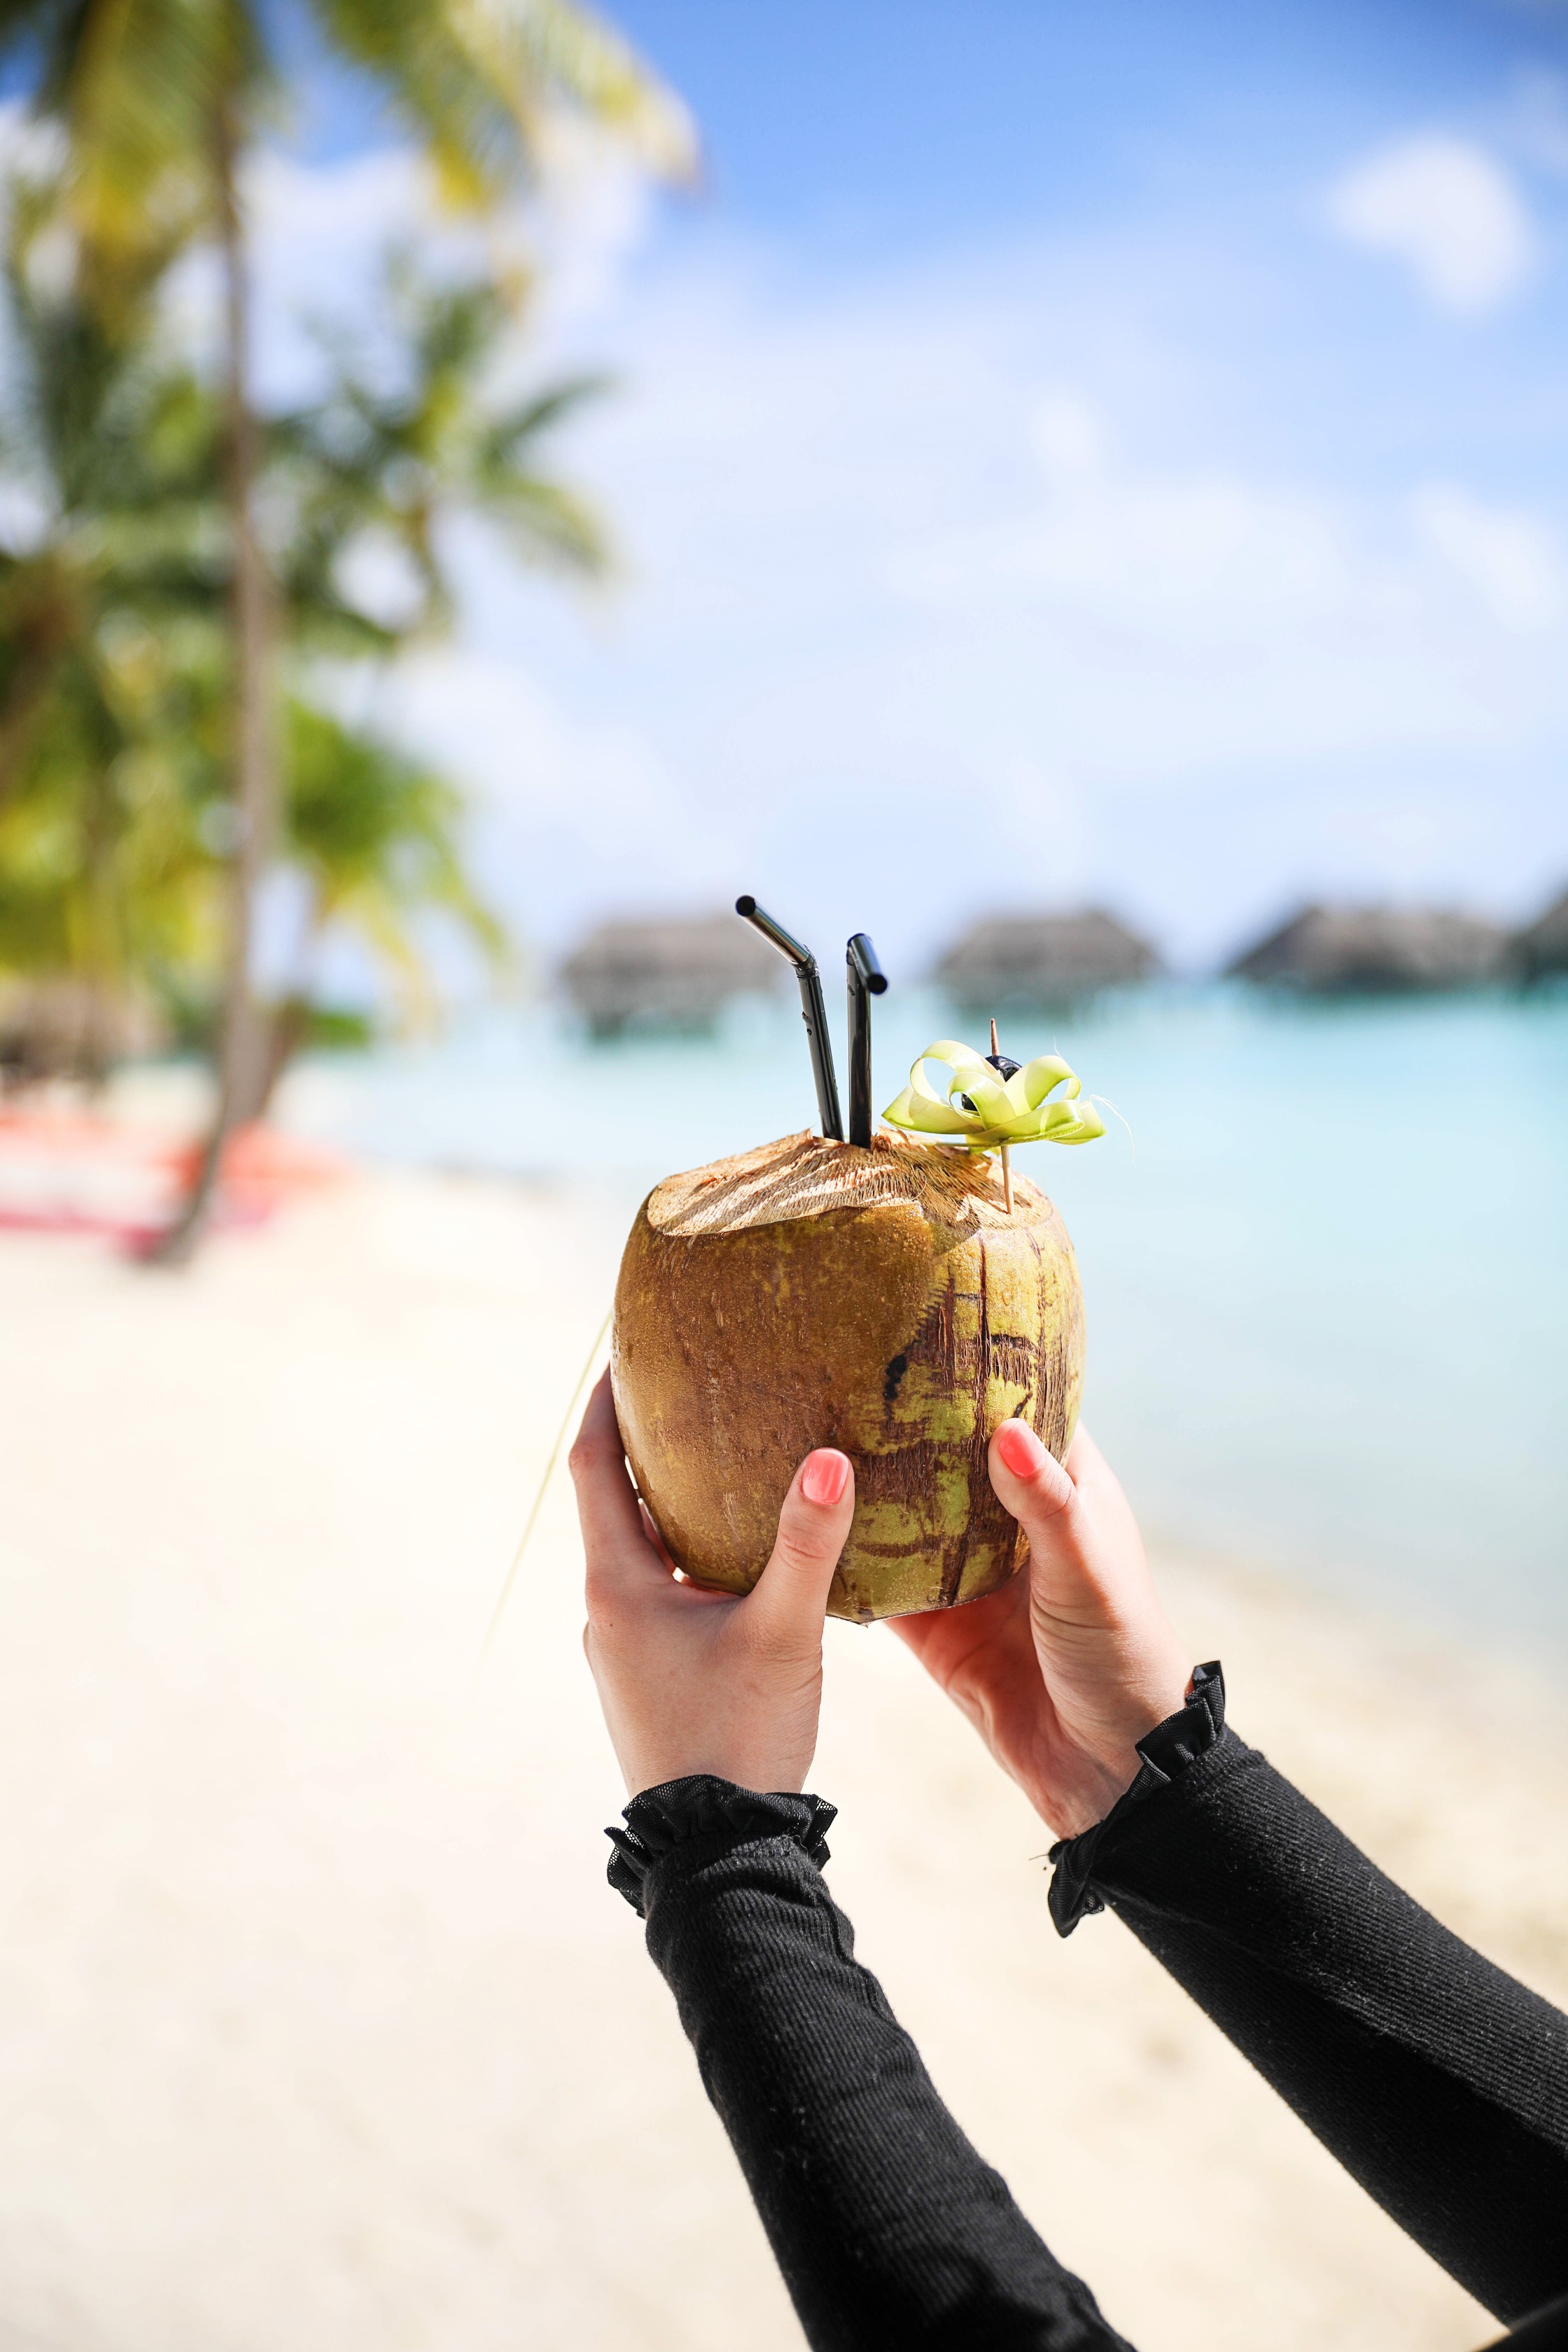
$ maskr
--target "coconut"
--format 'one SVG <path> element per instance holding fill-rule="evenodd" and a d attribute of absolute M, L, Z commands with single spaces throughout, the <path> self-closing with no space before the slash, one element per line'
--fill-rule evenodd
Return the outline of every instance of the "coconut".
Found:
<path fill-rule="evenodd" d="M 677 1566 L 700 1583 L 744 1593 L 769 1559 L 783 1499 L 800 1459 L 816 1445 L 841 1448 L 856 1467 L 856 1513 L 829 1599 L 829 1613 L 860 1622 L 954 1606 L 998 1589 L 1021 1566 L 1025 1542 L 989 1484 L 986 1445 L 1002 1420 L 1023 1416 L 1059 1459 L 1072 1438 L 1081 1384 L 1083 1318 L 1076 1262 L 1063 1223 L 1043 1192 L 1015 1172 L 1010 1213 L 994 1162 L 958 1148 L 878 1133 L 868 1150 L 804 1132 L 667 1180 L 643 1202 L 625 1250 L 616 1297 L 611 1371 L 621 1430 L 638 1489 Z"/>

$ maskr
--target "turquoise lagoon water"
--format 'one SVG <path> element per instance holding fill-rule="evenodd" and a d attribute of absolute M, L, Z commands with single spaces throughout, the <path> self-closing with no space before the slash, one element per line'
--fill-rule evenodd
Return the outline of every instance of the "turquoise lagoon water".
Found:
<path fill-rule="evenodd" d="M 1568 995 L 1312 1006 L 1215 988 L 1134 992 L 1068 1019 L 1008 1022 L 1003 1042 L 1016 1055 L 1058 1047 L 1116 1112 L 1106 1140 L 1079 1150 L 1035 1146 L 1023 1163 L 1061 1206 L 1079 1253 L 1090 1331 L 1085 1416 L 1118 1465 L 1152 1534 L 1338 1582 L 1509 1643 L 1568 1639 Z M 626 1218 L 658 1176 L 814 1122 L 804 1034 L 792 1003 L 734 1006 L 712 1037 L 591 1044 L 562 1015 L 493 1015 L 433 1047 L 308 1070 L 293 1098 L 295 1122 L 369 1156 L 498 1171 L 596 1194 L 606 1213 Z M 964 1028 L 929 992 L 894 992 L 877 1007 L 877 1100 L 889 1101 L 920 1046 Z"/>

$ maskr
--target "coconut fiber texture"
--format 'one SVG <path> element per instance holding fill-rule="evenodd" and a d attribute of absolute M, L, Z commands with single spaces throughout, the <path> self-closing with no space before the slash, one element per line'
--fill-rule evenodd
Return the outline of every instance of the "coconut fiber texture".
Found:
<path fill-rule="evenodd" d="M 665 1181 L 644 1202 L 626 1247 L 616 1294 L 611 1370 L 621 1430 L 637 1486 L 677 1564 L 703 1584 L 746 1591 L 770 1557 L 782 1501 L 800 1459 L 818 1445 L 840 1447 L 855 1464 L 858 1506 L 828 1604 L 833 1615 L 861 1620 L 927 1611 L 975 1599 L 1006 1582 L 1023 1559 L 1023 1538 L 990 1487 L 985 1448 L 1003 1419 L 1024 1416 L 1059 1459 L 1074 1432 L 1081 1381 L 1084 1324 L 1076 1264 L 1064 1226 L 1047 1198 L 1015 1173 L 1013 1213 L 1005 1209 L 1000 1171 L 985 1157 L 879 1134 L 868 1150 L 805 1133 Z"/>
<path fill-rule="evenodd" d="M 1388 1880 L 1260 1756 L 1223 1729 L 1223 1691 L 1209 1689 L 1143 1742 L 1143 1793 L 1058 1853 L 1077 1916 L 1094 1903 L 1116 1910 L 1371 2194 L 1447 2270 L 1505 2322 L 1568 2292 L 1568 2020 L 1454 1937 Z M 627 1806 L 610 1878 L 646 1916 L 648 1949 L 671 1986 L 709 2093 L 736 2151 L 809 2341 L 820 2352 L 879 2352 L 884 2345 L 1107 2352 L 1122 2345 L 1085 2285 L 1063 2269 L 946 2110 L 875 1979 L 854 1961 L 852 1930 L 827 1894 L 821 1868 L 832 1809 L 813 1797 L 763 1796 L 701 1776 L 645 1792 Z M 1568 2345 L 1568 2319 L 1543 2310 L 1509 2340 L 1538 2348 Z"/>

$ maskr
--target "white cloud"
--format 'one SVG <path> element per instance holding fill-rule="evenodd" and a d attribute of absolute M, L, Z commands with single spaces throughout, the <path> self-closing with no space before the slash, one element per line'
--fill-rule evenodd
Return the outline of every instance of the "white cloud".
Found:
<path fill-rule="evenodd" d="M 14 97 L 0 100 L 0 168 L 7 178 L 14 172 L 26 177 L 43 176 L 59 168 L 67 153 L 66 139 L 58 125 L 36 119 L 24 99 Z"/>
<path fill-rule="evenodd" d="M 1092 479 L 1101 472 L 1109 452 L 1105 421 L 1089 402 L 1075 391 L 1058 389 L 1043 396 L 1030 420 L 1030 436 L 1035 454 L 1047 478 L 1064 484 Z"/>
<path fill-rule="evenodd" d="M 321 376 L 321 329 L 353 336 L 371 320 L 382 261 L 390 250 L 417 241 L 435 261 L 459 262 L 484 245 L 471 224 L 456 224 L 437 212 L 433 178 L 414 153 L 400 150 L 378 150 L 328 165 L 315 166 L 263 148 L 248 157 L 240 191 L 257 261 L 255 350 L 258 383 L 264 399 L 283 404 L 312 397 Z M 197 352 L 212 351 L 222 330 L 222 284 L 217 256 L 201 246 L 176 263 L 164 299 L 174 331 Z"/>
<path fill-rule="evenodd" d="M 1171 303 L 1084 256 L 1029 248 L 991 269 L 931 262 L 844 285 L 795 279 L 778 257 L 708 227 L 658 245 L 637 269 L 588 268 L 581 308 L 551 329 L 549 364 L 611 361 L 624 389 L 573 425 L 560 463 L 605 504 L 626 555 L 617 595 L 590 609 L 513 572 L 475 531 L 458 551 L 466 610 L 458 644 L 372 688 L 375 715 L 479 792 L 485 879 L 546 959 L 606 908 L 720 904 L 740 887 L 773 891 L 822 940 L 867 924 L 887 953 L 913 959 L 975 906 L 1084 895 L 1111 898 L 1195 953 L 1298 887 L 1470 888 L 1479 846 L 1497 839 L 1498 776 L 1568 743 L 1568 671 L 1551 630 L 1563 591 L 1546 525 L 1448 480 L 1423 490 L 1312 478 L 1258 447 L 1243 462 L 1193 394 L 1192 353 L 1148 327 Z M 264 226 L 263 271 L 310 308 L 341 310 L 404 185 L 384 161 L 379 213 L 371 178 L 282 184 Z M 622 259 L 643 228 L 629 217 L 589 244 Z M 1232 383 L 1248 362 L 1241 343 L 1212 363 Z"/>
<path fill-rule="evenodd" d="M 527 195 L 481 218 L 442 206 L 434 173 L 411 150 L 382 147 L 321 166 L 275 149 L 258 148 L 247 159 L 242 194 L 258 259 L 256 346 L 262 394 L 281 404 L 310 397 L 321 373 L 320 328 L 351 335 L 373 326 L 383 264 L 392 251 L 416 247 L 425 267 L 438 274 L 489 268 L 530 294 L 524 311 L 530 346 L 591 328 L 613 303 L 627 268 L 648 237 L 655 197 L 637 160 L 604 131 L 563 118 L 545 127 L 542 171 Z M 210 347 L 219 329 L 222 286 L 215 253 L 199 247 L 175 268 L 166 302 L 176 330 L 196 349 Z M 0 155 L 16 132 L 0 106 Z"/>
<path fill-rule="evenodd" d="M 1566 604 L 1563 571 L 1552 532 L 1539 519 L 1526 512 L 1489 505 L 1454 485 L 1433 484 L 1420 489 L 1411 502 L 1417 528 L 1432 549 L 1472 585 L 1491 614 L 1508 629 L 1529 633 L 1545 630 L 1563 617 Z"/>
<path fill-rule="evenodd" d="M 1285 626 L 1334 619 L 1377 602 L 1378 582 L 1348 549 L 1343 519 L 1322 497 L 1257 484 L 1229 474 L 1140 470 L 1107 465 L 1100 434 L 1093 469 L 1056 467 L 1045 501 L 987 525 L 932 537 L 897 551 L 888 573 L 894 591 L 938 612 L 1024 601 L 1069 615 L 1079 625 L 1095 620 L 1150 646 L 1237 646 L 1270 640 Z M 1087 421 L 1091 412 L 1081 403 L 1075 414 Z"/>
<path fill-rule="evenodd" d="M 1329 191 L 1325 213 L 1331 227 L 1352 243 L 1406 263 L 1432 300 L 1458 314 L 1476 314 L 1495 307 L 1518 291 L 1533 272 L 1537 242 L 1531 221 L 1513 180 L 1486 151 L 1467 140 L 1436 134 L 1407 138 L 1379 151 L 1346 172 Z"/>
<path fill-rule="evenodd" d="M 728 878 L 738 852 L 733 825 L 695 808 L 645 731 L 621 720 L 573 712 L 523 667 L 455 646 L 424 653 L 373 683 L 369 717 L 444 772 L 460 778 L 475 795 L 482 846 L 532 937 L 554 940 L 572 933 L 602 906 L 636 906 L 653 886 L 673 904 L 695 910 L 723 904 L 736 893 Z"/>
<path fill-rule="evenodd" d="M 646 172 L 620 141 L 604 127 L 563 112 L 546 124 L 542 145 L 542 172 L 536 197 L 521 220 L 523 241 L 537 257 L 542 271 L 542 293 L 549 326 L 555 330 L 597 319 L 610 308 L 629 264 L 648 241 L 657 199 Z"/>

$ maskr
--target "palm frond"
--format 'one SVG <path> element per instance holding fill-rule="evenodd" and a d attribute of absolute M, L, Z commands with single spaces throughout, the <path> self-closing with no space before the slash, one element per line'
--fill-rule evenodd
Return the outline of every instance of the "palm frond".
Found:
<path fill-rule="evenodd" d="M 602 372 L 563 379 L 531 396 L 519 409 L 497 418 L 489 428 L 489 446 L 510 461 L 516 462 L 525 446 L 589 403 L 603 397 L 614 388 L 614 379 Z"/>
<path fill-rule="evenodd" d="M 619 37 L 572 0 L 314 0 L 328 41 L 378 81 L 401 116 L 427 147 L 447 200 L 459 206 L 480 206 L 533 168 L 543 126 L 552 110 L 572 110 L 605 125 L 631 146 L 648 169 L 671 179 L 688 177 L 695 168 L 696 142 L 688 111 Z"/>
<path fill-rule="evenodd" d="M 373 734 L 356 730 L 297 698 L 288 712 L 289 851 L 309 877 L 320 921 L 357 934 L 392 979 L 410 1020 L 427 1018 L 435 1002 L 419 934 L 422 919 L 437 912 L 454 919 L 492 964 L 504 963 L 510 950 L 505 928 L 475 891 L 465 871 L 460 845 L 462 799 L 447 782 Z"/>
<path fill-rule="evenodd" d="M 121 267 L 139 260 L 159 268 L 208 211 L 217 145 L 215 123 L 260 79 L 262 58 L 257 24 L 247 8 L 203 0 L 80 0 L 75 9 L 61 12 L 40 95 L 42 108 L 58 112 L 68 130 L 71 159 L 68 200 L 70 215 L 91 250 Z"/>
<path fill-rule="evenodd" d="M 525 476 L 497 480 L 489 489 L 486 505 L 519 561 L 590 579 L 602 577 L 610 568 L 610 550 L 601 522 L 591 506 L 573 492 L 558 485 Z"/>

